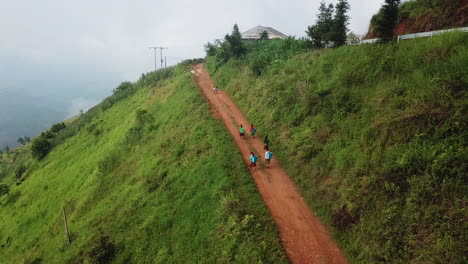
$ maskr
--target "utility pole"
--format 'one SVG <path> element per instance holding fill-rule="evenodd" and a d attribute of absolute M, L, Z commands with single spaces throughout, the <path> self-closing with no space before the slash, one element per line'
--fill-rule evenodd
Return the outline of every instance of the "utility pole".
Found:
<path fill-rule="evenodd" d="M 163 67 L 163 62 L 164 62 L 162 54 L 163 50 L 163 49 L 167 49 L 169 48 L 165 47 L 159 46 L 161 47 L 151 47 L 149 48 L 154 50 L 155 62 L 155 72 L 157 69 L 157 51 L 159 48 L 160 52 L 160 69 L 164 68 Z"/>
<path fill-rule="evenodd" d="M 161 66 L 160 68 L 162 69 L 163 67 L 163 62 L 164 62 L 162 54 L 163 49 L 169 49 L 166 47 L 161 47 L 163 46 L 159 47 L 160 51 Z"/>
<path fill-rule="evenodd" d="M 149 47 L 149 49 L 153 49 L 154 51 L 154 58 L 155 68 L 155 72 L 157 69 L 157 51 L 158 47 Z"/>

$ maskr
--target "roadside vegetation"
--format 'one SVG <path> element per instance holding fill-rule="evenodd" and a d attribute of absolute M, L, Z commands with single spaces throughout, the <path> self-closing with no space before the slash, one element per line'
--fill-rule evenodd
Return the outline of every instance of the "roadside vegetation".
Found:
<path fill-rule="evenodd" d="M 468 140 L 467 98 L 468 35 L 464 33 L 451 33 L 428 39 L 415 39 L 408 42 L 357 46 L 345 46 L 335 49 L 303 51 L 291 47 L 301 46 L 301 40 L 280 40 L 264 44 L 262 42 L 246 45 L 245 56 L 234 57 L 222 64 L 216 56 L 207 56 L 206 65 L 218 87 L 228 93 L 258 129 L 260 135 L 269 134 L 271 149 L 298 185 L 306 201 L 330 229 L 352 263 L 467 263 L 468 230 L 467 226 L 468 162 L 467 150 Z M 266 62 L 259 73 L 250 61 L 260 54 Z M 282 55 L 267 51 L 272 46 L 284 46 Z"/>
<path fill-rule="evenodd" d="M 286 255 L 281 246 L 276 228 L 233 142 L 221 123 L 210 116 L 209 109 L 192 80 L 189 61 L 167 70 L 149 73 L 134 83 L 126 82 L 117 87 L 109 98 L 67 124 L 55 127 L 52 138 L 40 137 L 49 141 L 49 152 L 39 158 L 33 158 L 34 141 L 2 155 L 0 163 L 0 263 L 256 263 L 287 263 Z M 66 244 L 62 208 L 66 210 L 71 236 L 71 246 Z"/>

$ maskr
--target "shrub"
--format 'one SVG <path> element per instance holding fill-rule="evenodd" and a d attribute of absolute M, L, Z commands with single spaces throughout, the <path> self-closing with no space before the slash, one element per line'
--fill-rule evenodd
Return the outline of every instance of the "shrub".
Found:
<path fill-rule="evenodd" d="M 15 177 L 18 179 L 20 179 L 22 176 L 26 171 L 26 167 L 22 164 L 16 169 L 15 173 Z"/>
<path fill-rule="evenodd" d="M 62 122 L 60 123 L 55 124 L 51 127 L 50 131 L 53 133 L 58 133 L 58 132 L 66 127 L 65 123 Z"/>
<path fill-rule="evenodd" d="M 52 146 L 49 140 L 45 137 L 41 135 L 42 136 L 40 136 L 33 140 L 31 149 L 32 153 L 32 156 L 38 159 L 42 159 L 43 158 L 48 154 L 52 147 Z"/>
<path fill-rule="evenodd" d="M 0 183 L 0 197 L 4 195 L 9 194 L 10 189 L 8 185 Z"/>
<path fill-rule="evenodd" d="M 108 236 L 101 236 L 94 241 L 90 250 L 86 252 L 87 260 L 92 264 L 104 264 L 111 263 L 114 258 L 116 254 L 116 249 L 114 244 L 110 241 Z"/>

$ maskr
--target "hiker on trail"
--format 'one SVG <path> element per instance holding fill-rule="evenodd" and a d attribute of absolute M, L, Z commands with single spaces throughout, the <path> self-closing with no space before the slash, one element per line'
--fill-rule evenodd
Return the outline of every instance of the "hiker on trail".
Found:
<path fill-rule="evenodd" d="M 256 129 L 253 124 L 252 124 L 250 128 L 250 136 L 253 138 L 255 138 Z"/>
<path fill-rule="evenodd" d="M 264 149 L 265 151 L 269 151 L 269 139 L 267 134 L 264 139 Z"/>
<path fill-rule="evenodd" d="M 218 93 L 218 89 L 219 90 L 217 86 L 214 86 L 213 88 L 213 92 L 216 93 Z"/>
<path fill-rule="evenodd" d="M 273 155 L 273 153 L 268 150 L 265 153 L 265 163 L 267 168 L 270 166 L 268 166 L 270 163 L 271 159 Z"/>
<path fill-rule="evenodd" d="M 249 158 L 250 162 L 250 163 L 249 167 L 253 170 L 251 171 L 255 171 L 256 163 L 258 158 L 257 158 L 253 152 L 250 152 L 250 154 L 251 154 Z"/>
<path fill-rule="evenodd" d="M 245 128 L 243 128 L 242 123 L 239 128 L 240 138 L 243 139 L 244 139 L 245 133 Z"/>

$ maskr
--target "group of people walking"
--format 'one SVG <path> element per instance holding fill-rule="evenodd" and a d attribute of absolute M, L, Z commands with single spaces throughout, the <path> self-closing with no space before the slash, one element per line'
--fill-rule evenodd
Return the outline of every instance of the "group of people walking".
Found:
<path fill-rule="evenodd" d="M 265 160 L 265 164 L 268 169 L 270 162 L 271 164 L 271 159 L 273 155 L 274 154 L 270 151 L 269 146 L 270 141 L 269 140 L 268 135 L 266 135 L 264 139 Z M 255 152 L 250 152 L 249 160 L 250 162 L 249 166 L 254 172 L 257 165 L 258 157 L 253 153 Z M 242 124 L 239 127 L 239 135 L 241 139 L 245 139 L 245 129 Z M 249 130 L 251 138 L 255 138 L 256 131 L 257 131 L 256 127 L 252 124 Z"/>
<path fill-rule="evenodd" d="M 267 168 L 269 167 L 273 154 L 269 148 L 269 144 L 270 142 L 267 134 L 264 139 L 265 160 L 265 164 Z M 249 166 L 254 172 L 257 165 L 258 157 L 253 153 L 255 152 L 250 152 L 249 160 L 250 162 Z M 256 127 L 252 124 L 249 130 L 249 134 L 251 138 L 255 138 L 255 135 L 257 131 Z M 246 131 L 242 124 L 239 127 L 239 135 L 242 140 L 243 138 L 244 140 Z M 215 85 L 213 88 L 213 93 L 217 93 L 219 92 L 219 88 Z"/>

